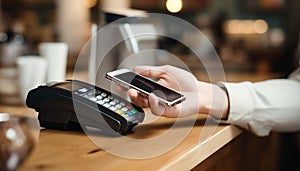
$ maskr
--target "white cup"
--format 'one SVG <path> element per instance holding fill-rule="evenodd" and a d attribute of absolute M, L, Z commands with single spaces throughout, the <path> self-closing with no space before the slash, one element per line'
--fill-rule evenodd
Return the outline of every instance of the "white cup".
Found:
<path fill-rule="evenodd" d="M 24 103 L 26 100 L 26 98 L 29 91 L 30 90 L 45 82 L 46 75 L 47 71 L 47 60 L 44 58 L 40 56 L 19 56 L 16 61 L 18 70 L 18 75 L 19 91 L 20 95 Z"/>
<path fill-rule="evenodd" d="M 66 68 L 68 52 L 68 46 L 66 43 L 60 42 L 42 42 L 44 43 L 40 43 L 38 48 L 40 55 L 46 58 L 48 63 L 48 69 L 46 79 L 46 81 L 64 81 L 66 76 Z"/>

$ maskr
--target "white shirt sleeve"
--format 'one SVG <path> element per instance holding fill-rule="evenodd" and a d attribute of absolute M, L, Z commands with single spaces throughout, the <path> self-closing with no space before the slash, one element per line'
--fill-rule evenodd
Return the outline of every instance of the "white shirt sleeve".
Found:
<path fill-rule="evenodd" d="M 253 83 L 249 82 L 233 83 L 220 83 L 226 88 L 228 95 L 230 107 L 228 120 L 224 122 L 237 125 L 251 131 L 259 136 L 266 136 L 272 131 L 295 131 L 300 130 L 300 68 L 294 72 L 289 79 L 277 79 Z"/>

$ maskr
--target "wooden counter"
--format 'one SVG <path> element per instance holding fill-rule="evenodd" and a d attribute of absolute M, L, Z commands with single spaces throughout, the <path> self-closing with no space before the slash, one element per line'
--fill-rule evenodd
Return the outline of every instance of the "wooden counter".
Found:
<path fill-rule="evenodd" d="M 234 126 L 228 125 L 207 125 L 207 129 L 203 127 L 206 119 L 206 115 L 199 115 L 189 134 L 176 146 L 170 151 L 156 157 L 147 159 L 128 159 L 119 157 L 106 152 L 92 142 L 84 132 L 60 131 L 54 130 L 42 129 L 39 134 L 39 140 L 30 156 L 19 170 L 25 171 L 40 170 L 114 170 L 175 170 L 190 170 L 214 153 L 241 133 L 240 129 Z M 143 139 L 154 138 L 166 132 L 174 123 L 176 119 L 164 118 L 159 118 L 152 123 L 142 124 L 136 127 L 133 133 L 126 136 L 135 139 Z M 0 106 L 1 112 L 16 113 L 14 114 L 36 117 L 36 113 L 30 109 L 19 107 Z M 188 123 L 193 119 L 192 117 L 177 120 L 178 126 L 171 129 L 180 130 L 188 129 Z M 205 135 L 200 139 L 201 131 L 206 130 L 213 129 L 216 128 L 213 135 Z M 140 144 L 141 147 L 155 150 L 157 148 L 166 148 L 168 144 L 164 146 L 157 146 L 153 143 L 152 147 L 144 147 L 144 144 Z M 169 140 L 173 141 L 171 136 Z"/>

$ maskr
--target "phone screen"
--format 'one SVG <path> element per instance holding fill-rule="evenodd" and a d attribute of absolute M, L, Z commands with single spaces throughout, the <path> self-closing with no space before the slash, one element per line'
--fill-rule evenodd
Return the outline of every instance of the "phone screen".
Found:
<path fill-rule="evenodd" d="M 157 83 L 153 81 L 147 79 L 143 77 L 132 72 L 127 72 L 117 75 L 115 75 L 115 77 L 126 82 L 127 83 L 132 85 L 145 91 L 149 94 L 149 93 L 153 93 L 158 97 L 170 102 L 174 101 L 182 97 L 183 95 L 180 94 Z"/>

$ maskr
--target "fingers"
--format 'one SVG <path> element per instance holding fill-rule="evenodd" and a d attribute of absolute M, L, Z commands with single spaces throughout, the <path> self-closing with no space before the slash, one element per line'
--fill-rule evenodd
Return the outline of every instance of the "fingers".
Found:
<path fill-rule="evenodd" d="M 171 118 L 178 117 L 178 111 L 179 109 L 175 106 L 171 107 L 161 103 L 153 93 L 150 94 L 148 98 L 145 97 L 139 94 L 138 91 L 137 91 L 133 89 L 129 89 L 128 92 L 132 102 L 138 106 L 143 108 L 147 108 L 149 107 L 154 115 L 161 116 L 169 117 Z"/>
<path fill-rule="evenodd" d="M 169 106 L 165 104 L 162 104 L 152 92 L 149 96 L 149 103 L 151 111 L 154 115 L 161 116 L 169 117 L 170 118 L 174 118 L 179 117 L 179 110 L 178 105 L 174 106 Z"/>
<path fill-rule="evenodd" d="M 141 95 L 140 95 L 138 91 L 134 89 L 129 89 L 128 92 L 129 97 L 130 97 L 132 102 L 138 106 L 144 108 L 149 107 L 148 103 L 148 99 L 145 97 Z"/>
<path fill-rule="evenodd" d="M 149 96 L 149 103 L 151 110 L 151 111 L 154 115 L 158 115 L 159 116 L 164 114 L 165 110 L 165 105 L 162 105 L 153 93 L 152 92 Z"/>

